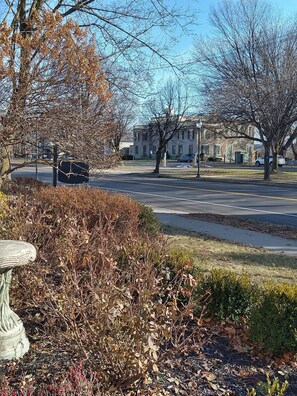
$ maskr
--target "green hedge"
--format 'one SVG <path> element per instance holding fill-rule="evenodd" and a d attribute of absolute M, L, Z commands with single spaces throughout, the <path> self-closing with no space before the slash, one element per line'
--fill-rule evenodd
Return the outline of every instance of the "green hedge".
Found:
<path fill-rule="evenodd" d="M 199 282 L 197 292 L 198 294 L 210 292 L 210 296 L 207 307 L 207 312 L 212 316 L 222 319 L 230 319 L 237 322 L 244 316 L 247 320 L 249 334 L 251 341 L 257 344 L 267 352 L 275 356 L 279 356 L 287 352 L 297 353 L 297 286 L 288 284 L 278 284 L 268 283 L 262 286 L 253 285 L 248 276 L 244 274 L 240 275 L 233 272 L 221 270 L 213 270 Z"/>
<path fill-rule="evenodd" d="M 252 287 L 249 277 L 244 274 L 238 275 L 234 272 L 215 269 L 205 276 L 203 280 L 198 287 L 199 293 L 205 293 L 210 292 L 210 298 L 207 307 L 207 312 L 211 315 L 223 319 L 228 318 L 236 322 L 240 321 L 241 317 L 247 315 L 251 307 Z"/>
<path fill-rule="evenodd" d="M 249 328 L 251 340 L 261 345 L 266 351 L 270 352 L 274 355 L 280 355 L 285 352 L 297 352 L 297 286 L 285 284 L 275 285 L 270 283 L 261 288 L 251 310 L 249 317 Z"/>

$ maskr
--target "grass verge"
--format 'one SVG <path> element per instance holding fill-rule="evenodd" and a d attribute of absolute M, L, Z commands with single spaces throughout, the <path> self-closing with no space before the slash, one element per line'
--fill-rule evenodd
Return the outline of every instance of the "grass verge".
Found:
<path fill-rule="evenodd" d="M 218 178 L 222 179 L 226 178 L 230 179 L 242 179 L 248 181 L 254 180 L 259 181 L 263 181 L 264 172 L 263 168 L 236 168 L 220 167 L 208 168 L 200 167 L 200 173 L 202 178 Z M 179 177 L 183 178 L 188 177 L 195 177 L 197 173 L 197 168 L 188 167 L 184 167 L 180 168 L 161 168 L 161 174 L 168 177 Z M 271 174 L 271 182 L 282 182 L 297 183 L 297 167 L 292 167 L 285 170 L 280 169 L 278 173 Z"/>
<path fill-rule="evenodd" d="M 264 249 L 251 247 L 221 240 L 211 237 L 204 236 L 196 233 L 171 227 L 164 227 L 163 231 L 168 238 L 173 248 L 174 246 L 189 251 L 193 257 L 194 263 L 198 270 L 202 272 L 207 272 L 214 268 L 226 269 L 239 273 L 243 271 L 247 273 L 254 282 L 260 283 L 264 280 L 270 279 L 278 283 L 284 282 L 293 283 L 297 283 L 297 258 L 269 253 Z"/>

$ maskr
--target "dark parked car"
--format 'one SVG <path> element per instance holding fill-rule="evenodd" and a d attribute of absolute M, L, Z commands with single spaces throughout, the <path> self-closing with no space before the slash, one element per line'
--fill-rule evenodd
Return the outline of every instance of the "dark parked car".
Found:
<path fill-rule="evenodd" d="M 134 158 L 132 154 L 124 153 L 121 155 L 121 159 L 124 160 L 133 160 Z"/>
<path fill-rule="evenodd" d="M 179 157 L 177 157 L 177 161 L 180 162 L 185 162 L 189 163 L 193 161 L 195 157 L 195 155 L 193 154 L 185 154 Z"/>

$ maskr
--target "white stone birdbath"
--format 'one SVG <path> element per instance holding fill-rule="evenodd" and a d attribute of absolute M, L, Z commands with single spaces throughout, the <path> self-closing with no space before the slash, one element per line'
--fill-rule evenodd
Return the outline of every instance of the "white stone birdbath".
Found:
<path fill-rule="evenodd" d="M 36 250 L 34 246 L 26 242 L 9 240 L 0 240 L 0 360 L 18 358 L 24 355 L 29 349 L 29 342 L 26 336 L 22 321 L 15 312 L 12 311 L 9 305 L 9 289 L 11 278 L 12 269 L 15 267 L 25 265 L 35 260 L 36 256 Z"/>

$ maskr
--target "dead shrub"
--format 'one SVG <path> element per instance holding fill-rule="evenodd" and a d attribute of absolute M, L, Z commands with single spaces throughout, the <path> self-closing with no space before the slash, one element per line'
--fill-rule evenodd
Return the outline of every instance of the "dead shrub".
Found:
<path fill-rule="evenodd" d="M 138 234 L 140 208 L 138 204 L 130 198 L 117 194 L 112 195 L 100 190 L 84 188 L 74 189 L 59 187 L 55 188 L 42 188 L 30 196 L 23 196 L 16 198 L 13 210 L 14 226 L 14 238 L 23 239 L 34 244 L 40 253 L 41 258 L 46 261 L 51 261 L 50 265 L 54 266 L 72 261 L 73 265 L 84 266 L 84 256 L 97 249 L 98 257 L 101 250 L 107 246 L 109 252 L 117 249 L 118 244 L 128 243 L 130 239 Z"/>
<path fill-rule="evenodd" d="M 6 180 L 1 187 L 1 190 L 6 194 L 15 195 L 26 194 L 30 194 L 41 189 L 41 188 L 46 186 L 43 182 L 30 177 L 15 177 L 14 179 L 10 180 Z"/>
<path fill-rule="evenodd" d="M 193 320 L 191 294 L 193 279 L 178 267 L 168 278 L 168 258 L 166 254 L 165 241 L 155 235 L 153 240 L 141 229 L 139 220 L 140 208 L 137 202 L 120 195 L 113 195 L 94 189 L 45 188 L 30 196 L 18 197 L 11 213 L 15 220 L 14 236 L 30 242 L 36 246 L 39 252 L 38 260 L 32 265 L 15 272 L 12 293 L 14 304 L 22 317 L 33 311 L 39 313 L 31 318 L 30 337 L 37 340 L 46 338 L 59 348 L 70 350 L 85 360 L 94 371 L 103 391 L 108 392 L 112 389 L 121 391 L 142 382 L 151 370 L 157 371 L 163 359 L 194 346 L 186 341 L 196 339 L 196 334 L 190 331 L 188 325 Z"/>

